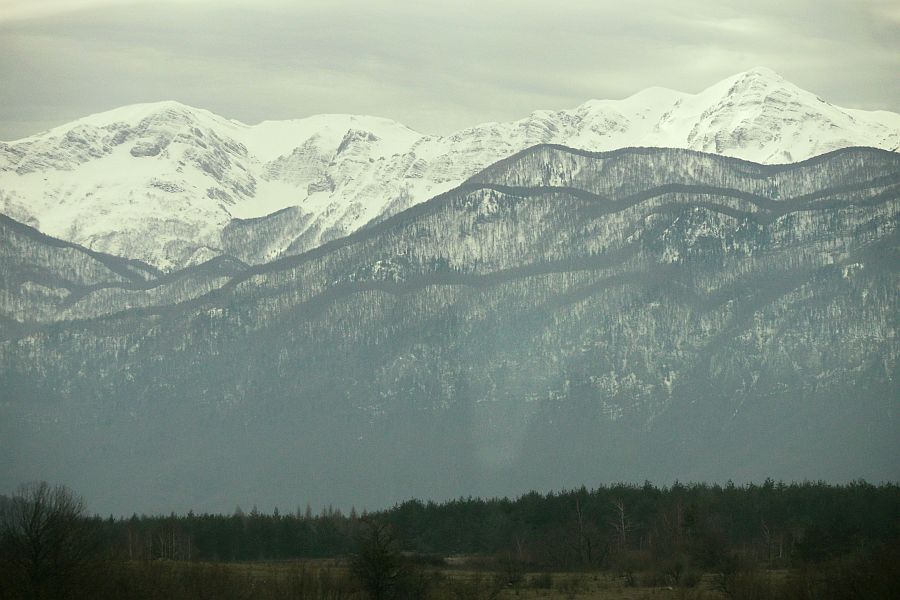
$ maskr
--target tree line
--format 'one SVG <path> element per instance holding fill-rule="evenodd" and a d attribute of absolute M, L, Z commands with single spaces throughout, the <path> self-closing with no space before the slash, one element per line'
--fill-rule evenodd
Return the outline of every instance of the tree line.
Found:
<path fill-rule="evenodd" d="M 814 561 L 845 553 L 859 547 L 900 540 L 900 486 L 892 483 L 876 485 L 860 481 L 837 485 L 818 482 L 786 483 L 767 480 L 759 485 L 675 484 L 667 486 L 621 484 L 545 493 L 530 492 L 517 498 L 461 498 L 443 502 L 408 500 L 386 510 L 369 513 L 326 508 L 315 514 L 309 506 L 287 513 L 236 509 L 232 514 L 140 515 L 119 518 L 79 515 L 85 526 L 90 525 L 104 554 L 130 560 L 246 561 L 344 557 L 352 553 L 363 519 L 389 525 L 405 552 L 432 556 L 471 555 L 506 555 L 534 565 L 557 569 L 607 566 L 612 558 L 626 552 L 644 552 L 662 556 L 689 555 L 707 565 L 732 549 L 774 565 L 788 565 L 797 560 Z M 0 506 L 9 507 L 16 498 L 0 498 Z"/>
<path fill-rule="evenodd" d="M 409 500 L 386 510 L 369 513 L 326 508 L 315 515 L 309 507 L 289 513 L 235 510 L 232 514 L 136 515 L 126 518 L 87 516 L 83 501 L 71 490 L 42 483 L 25 486 L 13 497 L 0 497 L 0 589 L 44 589 L 93 560 L 123 564 L 166 562 L 191 564 L 304 559 L 345 559 L 344 564 L 359 565 L 362 576 L 383 576 L 364 559 L 373 555 L 375 565 L 396 564 L 401 557 L 424 565 L 443 566 L 465 559 L 467 565 L 498 571 L 512 566 L 521 571 L 610 571 L 627 579 L 652 571 L 663 582 L 682 584 L 702 573 L 738 573 L 738 565 L 751 563 L 766 569 L 796 569 L 851 557 L 896 556 L 900 538 L 900 486 L 890 483 L 875 485 L 860 481 L 837 485 L 818 482 L 786 483 L 769 480 L 757 485 L 675 484 L 667 486 L 621 484 L 548 493 L 531 492 L 516 498 L 461 498 L 444 502 Z"/>

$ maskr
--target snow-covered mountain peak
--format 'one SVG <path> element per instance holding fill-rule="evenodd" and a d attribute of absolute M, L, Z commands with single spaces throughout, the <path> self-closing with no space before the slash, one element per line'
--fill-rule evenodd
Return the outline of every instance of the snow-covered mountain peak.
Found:
<path fill-rule="evenodd" d="M 132 104 L 89 115 L 68 123 L 37 134 L 7 143 L 22 144 L 35 141 L 63 137 L 73 130 L 97 129 L 116 130 L 126 127 L 136 127 L 143 122 L 168 123 L 177 123 L 204 122 L 208 124 L 214 123 L 218 125 L 228 123 L 229 121 L 207 110 L 193 107 L 172 100 L 166 101 Z"/>
<path fill-rule="evenodd" d="M 767 81 L 778 85 L 782 85 L 786 84 L 794 86 L 784 78 L 777 72 L 770 68 L 763 66 L 757 66 L 742 72 L 725 79 L 725 81 L 732 80 L 746 80 Z"/>
<path fill-rule="evenodd" d="M 654 86 L 621 100 L 590 100 L 571 110 L 538 110 L 512 123 L 484 123 L 446 136 L 424 135 L 388 118 L 343 114 L 326 114 L 284 121 L 266 121 L 250 125 L 174 101 L 137 104 L 102 112 L 15 142 L 0 143 L 0 212 L 39 228 L 46 233 L 110 253 L 143 260 L 170 270 L 203 258 L 227 252 L 246 262 L 260 262 L 288 253 L 299 253 L 449 190 L 488 165 L 534 144 L 551 143 L 597 151 L 633 146 L 679 147 L 726 155 L 762 163 L 792 162 L 846 146 L 900 147 L 900 114 L 841 109 L 794 85 L 770 69 L 755 68 L 722 80 L 695 95 Z M 232 220 L 241 219 L 241 239 L 225 232 Z"/>
<path fill-rule="evenodd" d="M 395 152 L 404 151 L 416 140 L 423 136 L 402 124 L 390 119 L 367 116 L 344 114 L 320 114 L 301 119 L 294 119 L 282 121 L 263 121 L 255 125 L 247 125 L 240 123 L 232 135 L 246 145 L 252 154 L 262 161 L 267 162 L 289 154 L 312 138 L 317 137 L 321 146 L 335 151 L 349 130 L 367 131 L 384 141 L 395 141 L 400 145 L 389 149 Z"/>
<path fill-rule="evenodd" d="M 179 120 L 188 118 L 193 115 L 201 112 L 212 115 L 209 111 L 192 107 L 173 100 L 155 102 L 132 104 L 93 114 L 78 120 L 77 123 L 92 125 L 98 127 L 105 127 L 113 124 L 122 123 L 128 124 L 133 126 L 145 120 Z"/>
<path fill-rule="evenodd" d="M 763 108 L 767 103 L 778 100 L 799 102 L 813 105 L 822 102 L 818 97 L 800 88 L 786 80 L 774 71 L 766 68 L 758 67 L 726 79 L 700 92 L 698 96 L 708 102 L 732 102 L 744 105 L 758 105 Z"/>
<path fill-rule="evenodd" d="M 587 108 L 608 106 L 613 105 L 617 106 L 624 105 L 656 107 L 670 105 L 688 94 L 665 87 L 655 86 L 651 86 L 635 93 L 622 100 L 601 100 L 595 99 L 589 101 L 580 106 Z"/>

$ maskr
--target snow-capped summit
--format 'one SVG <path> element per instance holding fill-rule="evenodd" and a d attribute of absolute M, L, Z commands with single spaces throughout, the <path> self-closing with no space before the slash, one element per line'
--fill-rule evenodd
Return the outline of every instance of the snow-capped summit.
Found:
<path fill-rule="evenodd" d="M 555 143 L 588 150 L 607 150 L 628 146 L 683 147 L 766 163 L 793 162 L 846 146 L 900 147 L 900 114 L 843 109 L 797 87 L 767 68 L 756 68 L 728 78 L 695 95 L 653 87 L 621 100 L 592 100 L 568 111 L 539 110 L 516 122 L 481 124 L 444 137 L 424 135 L 386 118 L 334 114 L 248 125 L 172 101 L 127 106 L 92 115 L 33 136 L 0 145 L 0 211 L 52 235 L 109 253 L 140 259 L 165 269 L 177 269 L 228 252 L 247 262 L 263 262 L 284 254 L 302 252 L 452 188 L 494 161 L 538 143 Z"/>
<path fill-rule="evenodd" d="M 838 148 L 853 145 L 890 146 L 890 139 L 897 140 L 900 133 L 900 117 L 880 118 L 865 112 L 842 109 L 827 103 L 815 95 L 792 84 L 770 69 L 756 68 L 726 79 L 692 97 L 685 98 L 681 103 L 680 128 L 669 128 L 670 135 L 680 129 L 672 140 L 676 146 L 684 139 L 687 147 L 703 151 L 735 156 L 763 163 L 794 162 Z"/>

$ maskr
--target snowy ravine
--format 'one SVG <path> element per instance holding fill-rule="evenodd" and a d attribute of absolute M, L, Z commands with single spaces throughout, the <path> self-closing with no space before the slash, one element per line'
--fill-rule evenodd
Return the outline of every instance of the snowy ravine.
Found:
<path fill-rule="evenodd" d="M 175 270 L 227 254 L 251 265 L 309 250 L 455 187 L 489 164 L 535 144 L 554 143 L 594 151 L 634 146 L 687 148 L 770 164 L 793 162 L 843 147 L 868 146 L 891 150 L 900 146 L 900 115 L 887 112 L 867 112 L 836 107 L 788 82 L 768 69 L 755 69 L 726 79 L 696 95 L 653 87 L 623 100 L 592 100 L 572 110 L 536 112 L 517 122 L 484 124 L 446 136 L 423 135 L 391 120 L 365 116 L 322 115 L 296 120 L 248 125 L 174 102 L 133 105 L 94 115 L 25 139 L 0 144 L 0 212 L 50 235 L 106 253 L 144 261 L 163 270 Z"/>

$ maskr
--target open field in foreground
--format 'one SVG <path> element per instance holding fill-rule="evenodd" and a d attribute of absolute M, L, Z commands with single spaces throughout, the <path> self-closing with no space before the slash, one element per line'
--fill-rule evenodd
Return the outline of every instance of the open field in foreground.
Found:
<path fill-rule="evenodd" d="M 233 563 L 193 563 L 157 560 L 146 562 L 106 563 L 83 575 L 81 582 L 59 597 L 158 600 L 270 600 L 366 600 L 372 598 L 399 600 L 577 600 L 598 599 L 621 600 L 749 600 L 867 598 L 890 598 L 893 585 L 889 568 L 881 573 L 880 580 L 864 574 L 866 591 L 859 588 L 859 581 L 837 582 L 822 573 L 805 570 L 741 570 L 730 573 L 699 573 L 681 574 L 681 582 L 667 581 L 667 575 L 656 572 L 525 572 L 515 568 L 486 570 L 460 566 L 409 566 L 390 580 L 382 596 L 374 595 L 352 572 L 349 563 L 337 560 Z"/>

